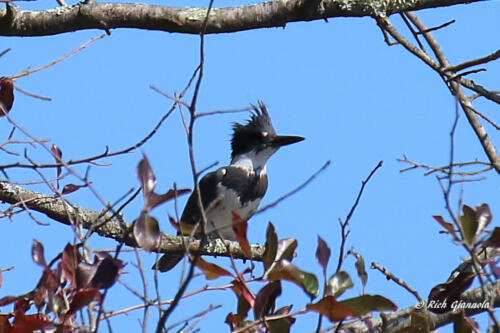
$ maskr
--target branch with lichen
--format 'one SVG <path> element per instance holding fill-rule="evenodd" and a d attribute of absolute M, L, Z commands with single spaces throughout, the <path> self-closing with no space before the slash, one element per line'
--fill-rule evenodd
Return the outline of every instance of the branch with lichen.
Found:
<path fill-rule="evenodd" d="M 91 230 L 95 228 L 95 232 L 101 236 L 114 239 L 118 242 L 133 247 L 137 247 L 130 224 L 121 221 L 121 219 L 113 216 L 105 211 L 101 212 L 82 207 L 71 203 L 64 198 L 33 191 L 20 186 L 16 185 L 0 180 L 0 201 L 45 214 L 52 219 L 58 222 L 68 225 L 73 225 Z M 232 244 L 230 254 L 224 245 L 219 241 L 210 242 L 200 249 L 198 239 L 189 243 L 188 250 L 194 253 L 200 253 L 205 255 L 224 256 L 231 256 L 234 258 L 247 259 L 247 257 L 243 252 L 237 243 Z M 163 253 L 170 252 L 177 252 L 184 253 L 185 248 L 181 238 L 163 233 L 160 244 L 155 252 L 159 252 Z M 264 249 L 262 245 L 251 245 L 252 260 L 261 260 Z"/>
<path fill-rule="evenodd" d="M 195 34 L 200 33 L 208 8 L 200 7 L 182 7 L 155 5 L 136 3 L 112 3 L 88 1 L 69 6 L 60 6 L 53 9 L 37 10 L 23 10 L 8 3 L 6 9 L 0 10 L 0 35 L 9 36 L 43 36 L 88 29 L 100 29 L 109 33 L 111 29 L 128 28 Z M 212 8 L 206 26 L 206 34 L 232 32 L 271 27 L 283 27 L 290 22 L 308 21 L 338 17 L 359 17 L 387 15 L 409 11 L 475 2 L 481 0 L 360 0 L 356 1 L 346 0 L 279 0 L 230 7 Z"/>

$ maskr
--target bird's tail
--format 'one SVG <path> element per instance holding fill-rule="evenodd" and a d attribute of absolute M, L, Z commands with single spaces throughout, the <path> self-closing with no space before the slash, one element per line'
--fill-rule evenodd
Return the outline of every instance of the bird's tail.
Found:
<path fill-rule="evenodd" d="M 183 258 L 185 254 L 185 252 L 180 252 L 178 253 L 167 253 L 161 256 L 161 258 L 154 264 L 152 268 L 161 272 L 166 272 L 170 270 L 176 266 Z"/>

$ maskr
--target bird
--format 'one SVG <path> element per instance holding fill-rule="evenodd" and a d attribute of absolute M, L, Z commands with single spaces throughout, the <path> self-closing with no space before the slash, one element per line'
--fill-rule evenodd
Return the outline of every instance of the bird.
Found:
<path fill-rule="evenodd" d="M 245 124 L 234 122 L 231 143 L 231 160 L 229 165 L 221 167 L 204 175 L 198 183 L 201 199 L 207 223 L 205 233 L 211 239 L 221 237 L 226 240 L 235 240 L 235 235 L 232 227 L 234 216 L 247 220 L 257 211 L 258 207 L 268 188 L 268 180 L 266 163 L 271 156 L 284 146 L 299 142 L 306 138 L 300 136 L 278 135 L 273 127 L 269 113 L 266 106 L 262 101 L 258 101 L 257 105 L 252 105 L 252 116 Z M 191 230 L 202 222 L 202 216 L 198 202 L 198 196 L 196 188 L 191 194 L 184 208 L 180 221 L 180 226 L 189 226 L 188 230 Z M 184 256 L 177 254 L 165 254 L 160 260 L 157 267 L 162 271 L 171 269 Z"/>

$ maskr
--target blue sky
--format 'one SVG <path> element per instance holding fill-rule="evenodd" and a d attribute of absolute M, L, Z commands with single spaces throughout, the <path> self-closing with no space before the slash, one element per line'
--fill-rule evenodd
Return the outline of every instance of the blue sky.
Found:
<path fill-rule="evenodd" d="M 363 255 L 367 264 L 375 261 L 404 280 L 425 297 L 434 285 L 444 281 L 467 253 L 441 234 L 431 215 L 446 215 L 442 194 L 435 176 L 424 176 L 422 171 L 398 172 L 406 166 L 395 160 L 405 154 L 412 160 L 432 165 L 445 165 L 449 159 L 449 132 L 454 118 L 455 102 L 440 78 L 420 61 L 399 46 L 388 47 L 374 21 L 368 18 L 338 18 L 325 21 L 290 24 L 286 27 L 207 36 L 205 72 L 199 98 L 199 110 L 225 109 L 243 107 L 260 99 L 267 104 L 278 133 L 306 136 L 306 141 L 281 149 L 268 163 L 270 185 L 263 203 L 269 202 L 300 184 L 329 159 L 332 165 L 304 190 L 250 221 L 249 240 L 263 243 L 268 220 L 273 222 L 280 238 L 295 237 L 299 242 L 295 263 L 304 269 L 321 275 L 315 256 L 317 234 L 322 236 L 333 250 L 329 273 L 333 273 L 340 243 L 340 233 L 337 220 L 346 216 L 364 179 L 380 159 L 385 163 L 369 183 L 352 220 L 347 245 Z M 171 93 L 182 90 L 198 62 L 199 36 L 121 29 L 53 67 L 18 80 L 15 84 L 23 89 L 52 98 L 51 103 L 18 94 L 11 115 L 37 137 L 48 138 L 62 149 L 65 158 L 78 158 L 103 152 L 105 145 L 115 150 L 130 146 L 141 139 L 171 106 L 170 101 L 149 88 L 151 84 Z M 158 180 L 158 190 L 167 190 L 175 182 L 181 187 L 192 187 L 186 140 L 179 114 L 175 112 L 151 140 L 136 152 L 108 160 L 112 165 L 105 167 L 91 166 L 90 177 L 102 196 L 112 202 L 138 184 L 134 170 L 143 153 L 147 153 Z M 3 254 L 0 267 L 16 266 L 14 270 L 4 273 L 0 296 L 25 292 L 34 287 L 41 271 L 30 259 L 31 242 L 34 237 L 45 245 L 47 259 L 55 256 L 73 237 L 69 229 L 40 215 L 50 226 L 38 226 L 25 214 L 10 220 L 1 219 L 0 248 Z M 498 41 L 492 32 L 500 30 L 498 2 L 486 2 L 418 12 L 428 27 L 453 19 L 458 22 L 435 34 L 453 64 L 498 50 Z M 0 61 L 3 76 L 13 74 L 27 67 L 37 67 L 60 56 L 101 32 L 82 31 L 41 38 L 1 37 L 0 49 L 13 48 Z M 231 122 L 246 120 L 247 114 L 227 114 L 201 118 L 195 125 L 195 152 L 197 165 L 200 169 L 217 161 L 222 165 L 228 162 Z M 236 299 L 230 291 L 212 291 L 184 300 L 170 320 L 175 322 L 212 304 L 224 304 L 223 308 L 210 313 L 201 323 L 202 332 L 226 331 L 224 320 L 227 313 L 236 310 Z M 490 171 L 483 181 L 463 184 L 463 201 L 472 207 L 484 201 L 490 204 L 496 226 L 500 200 L 498 175 Z M 415 303 L 414 297 L 370 269 L 366 293 L 385 295 L 402 308 Z M 456 160 L 486 159 L 465 117 L 461 113 L 456 136 Z M 107 309 L 124 308 L 141 302 L 119 284 L 111 289 L 105 304 Z M 309 301 L 297 286 L 286 284 L 277 306 L 293 303 L 297 310 Z M 138 319 L 143 313 L 139 311 L 117 317 L 112 322 L 115 331 L 139 331 Z M 492 89 L 498 88 L 499 62 L 488 65 L 488 72 L 474 74 L 472 79 Z M 177 288 L 180 274 L 177 270 L 160 276 L 162 298 L 172 298 Z M 98 210 L 103 207 L 87 190 L 68 195 L 74 203 Z M 174 206 L 170 203 L 153 210 L 164 231 L 173 232 L 166 217 L 174 214 Z M 314 331 L 316 314 L 297 317 L 294 332 Z M 141 286 L 136 269 L 129 262 L 123 279 L 136 288 Z M 344 265 L 355 281 L 355 287 L 347 295 L 353 296 L 362 291 L 350 257 Z M 123 213 L 130 222 L 138 216 L 143 201 L 137 199 Z M 34 180 L 39 178 L 34 172 L 12 170 L 9 174 L 16 180 Z M 93 248 L 113 248 L 116 243 L 93 236 L 89 242 Z M 28 148 L 29 154 L 39 162 L 52 160 L 41 148 Z M 490 102 L 478 101 L 477 108 L 493 117 L 496 110 Z M 10 128 L 5 119 L 0 119 L 0 131 L 5 138 Z M 486 126 L 493 141 L 500 144 L 500 137 L 491 126 Z M 208 283 L 198 276 L 190 286 L 191 290 Z M 146 268 L 152 264 L 155 256 L 143 253 Z M 157 314 L 153 312 L 149 324 L 152 332 Z M 48 193 L 48 187 L 39 185 L 32 188 Z M 230 282 L 222 278 L 209 284 L 216 285 Z M 394 17 L 395 26 L 403 28 L 399 17 Z M 219 264 L 228 266 L 228 259 L 216 259 Z M 47 176 L 54 176 L 56 171 L 46 171 Z M 2 154 L 3 162 L 13 159 Z"/>

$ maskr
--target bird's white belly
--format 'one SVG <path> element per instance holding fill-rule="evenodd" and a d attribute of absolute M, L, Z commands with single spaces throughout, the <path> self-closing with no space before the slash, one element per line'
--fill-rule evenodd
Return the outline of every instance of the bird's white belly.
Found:
<path fill-rule="evenodd" d="M 227 240 L 235 240 L 232 225 L 233 216 L 232 211 L 236 213 L 243 219 L 247 220 L 254 214 L 258 207 L 261 199 L 258 199 L 247 202 L 243 205 L 241 203 L 235 191 L 228 189 L 223 186 L 219 186 L 219 196 L 217 202 L 211 206 L 213 207 L 208 207 L 208 211 L 206 212 L 207 220 L 207 233 L 212 233 L 217 229 L 222 237 Z"/>

